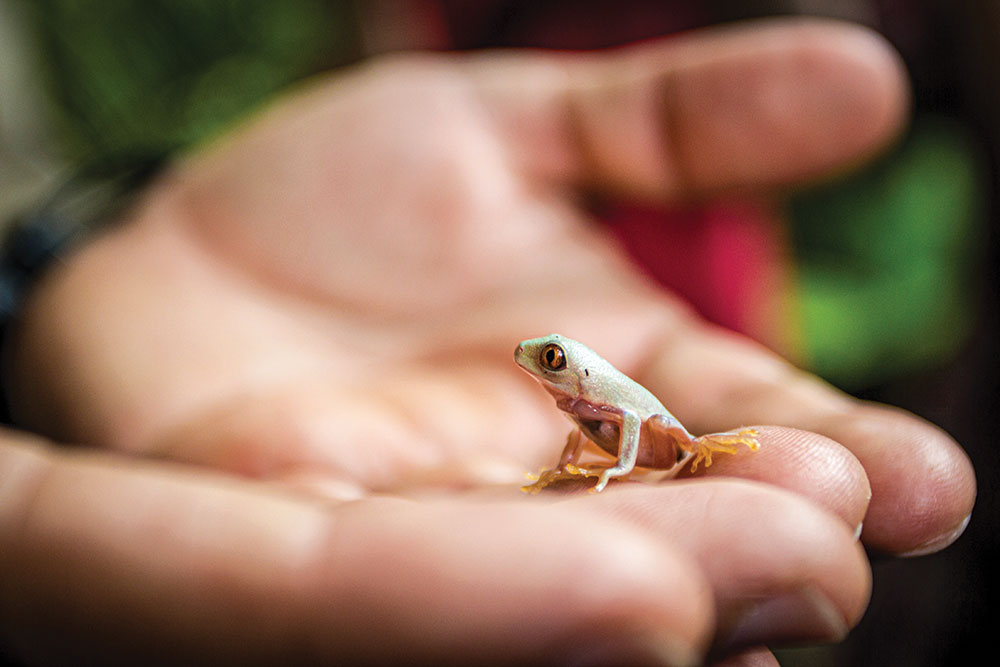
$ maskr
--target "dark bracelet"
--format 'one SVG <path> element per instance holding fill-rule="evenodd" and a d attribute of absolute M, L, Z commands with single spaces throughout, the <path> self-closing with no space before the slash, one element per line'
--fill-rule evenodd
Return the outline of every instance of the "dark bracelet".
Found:
<path fill-rule="evenodd" d="M 94 232 L 116 219 L 132 201 L 135 194 L 157 174 L 167 159 L 165 154 L 102 158 L 77 168 L 50 196 L 39 205 L 11 221 L 0 247 L 0 424 L 12 424 L 7 384 L 11 361 L 11 341 L 13 326 L 29 293 L 51 267 Z"/>

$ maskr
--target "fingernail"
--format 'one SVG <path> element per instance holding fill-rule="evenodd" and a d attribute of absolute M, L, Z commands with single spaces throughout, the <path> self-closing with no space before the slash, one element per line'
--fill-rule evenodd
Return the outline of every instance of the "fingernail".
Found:
<path fill-rule="evenodd" d="M 930 540 L 910 551 L 899 554 L 902 557 L 913 557 L 925 555 L 936 552 L 948 546 L 960 537 L 967 527 L 971 519 L 971 514 L 965 517 L 955 528 L 937 537 Z"/>
<path fill-rule="evenodd" d="M 859 540 L 862 534 L 863 530 L 863 521 L 857 525 L 857 526 L 854 532 L 854 540 L 857 541 Z"/>
<path fill-rule="evenodd" d="M 848 628 L 843 616 L 824 594 L 811 588 L 805 588 L 796 591 L 753 603 L 741 613 L 729 635 L 722 639 L 722 644 L 727 647 L 758 645 L 778 641 L 835 641 L 846 635 Z"/>
<path fill-rule="evenodd" d="M 618 635 L 595 635 L 569 645 L 553 662 L 571 667 L 586 667 L 616 664 L 641 665 L 676 667 L 693 667 L 702 663 L 702 656 L 689 645 L 661 632 L 636 633 L 632 632 Z"/>

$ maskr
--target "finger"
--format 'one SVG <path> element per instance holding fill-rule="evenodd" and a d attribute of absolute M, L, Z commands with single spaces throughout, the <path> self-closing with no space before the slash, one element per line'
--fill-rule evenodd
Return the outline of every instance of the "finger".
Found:
<path fill-rule="evenodd" d="M 755 427 L 759 434 L 760 449 L 754 452 L 742 447 L 735 454 L 716 456 L 711 467 L 700 467 L 694 477 L 728 477 L 759 481 L 792 491 L 811 500 L 841 518 L 856 535 L 860 534 L 871 496 L 871 490 L 863 467 L 855 456 L 839 444 L 819 434 L 781 427 Z M 681 478 L 692 476 L 686 468 L 681 474 Z"/>
<path fill-rule="evenodd" d="M 711 595 L 697 565 L 680 553 L 631 529 L 568 508 L 525 503 L 423 503 L 376 499 L 330 507 L 260 490 L 251 484 L 175 466 L 155 466 L 106 454 L 53 452 L 36 443 L 7 441 L 0 445 L 0 619 L 4 649 L 32 662 L 60 663 L 82 654 L 102 664 L 154 657 L 160 662 L 284 663 L 341 661 L 351 663 L 463 661 L 510 663 L 592 655 L 658 658 L 688 665 L 703 653 L 713 619 Z"/>
<path fill-rule="evenodd" d="M 717 648 L 722 650 L 780 642 L 827 641 L 839 639 L 858 621 L 867 603 L 870 590 L 870 573 L 866 557 L 845 523 L 797 495 L 763 484 L 720 478 L 669 483 L 658 487 L 636 484 L 618 484 L 599 495 L 576 496 L 565 502 L 588 502 L 592 514 L 606 514 L 618 521 L 661 536 L 698 563 L 715 594 L 718 615 Z"/>
<path fill-rule="evenodd" d="M 694 322 L 677 326 L 644 371 L 645 384 L 668 405 L 688 428 L 700 433 L 724 430 L 743 424 L 764 423 L 794 427 L 826 435 L 850 450 L 863 465 L 871 487 L 871 503 L 865 518 L 863 538 L 868 546 L 899 554 L 913 554 L 940 549 L 956 539 L 967 523 L 976 495 L 974 471 L 966 454 L 947 434 L 911 414 L 891 408 L 860 403 L 806 373 L 800 371 L 757 344 L 730 332 Z"/>
<path fill-rule="evenodd" d="M 472 70 L 494 115 L 505 132 L 509 146 L 529 172 L 564 182 L 592 184 L 661 199 L 732 187 L 785 185 L 805 181 L 864 159 L 900 132 L 908 107 L 908 90 L 901 60 L 883 38 L 860 26 L 821 20 L 771 21 L 695 31 L 681 36 L 615 52 L 554 58 L 531 55 L 502 60 L 486 55 Z"/>
<path fill-rule="evenodd" d="M 420 387 L 408 387 L 410 380 L 402 373 L 393 387 L 384 387 L 374 396 L 358 390 L 334 393 L 314 385 L 295 393 L 237 401 L 230 408 L 206 413 L 203 418 L 170 433 L 152 450 L 161 456 L 282 483 L 323 497 L 347 500 L 361 497 L 371 492 L 423 487 L 445 488 L 522 482 L 530 455 L 523 447 L 531 439 L 520 432 L 520 422 L 531 424 L 530 415 L 546 402 L 530 401 L 497 412 L 497 394 L 472 390 L 482 379 L 482 369 L 464 385 L 456 374 L 448 375 L 448 382 L 435 382 L 425 374 L 419 377 Z M 859 532 L 872 494 L 863 467 L 848 450 L 823 435 L 785 428 L 759 427 L 761 451 L 738 450 L 734 455 L 716 456 L 712 467 L 700 467 L 695 476 L 726 476 L 761 481 L 800 493 L 842 518 L 853 531 Z M 419 415 L 437 414 L 460 405 L 462 413 L 449 424 L 453 429 L 420 427 Z M 502 388 L 504 377 L 490 376 L 492 389 Z M 509 424 L 508 414 L 520 414 L 519 425 Z M 409 413 L 397 414 L 389 408 L 405 405 Z M 654 481 L 660 473 L 651 470 L 647 476 Z M 400 392 L 397 400 L 388 400 L 389 393 Z M 560 418 L 556 429 L 561 433 L 565 428 Z M 556 452 L 544 450 L 549 460 Z M 470 432 L 481 434 L 469 439 Z"/>

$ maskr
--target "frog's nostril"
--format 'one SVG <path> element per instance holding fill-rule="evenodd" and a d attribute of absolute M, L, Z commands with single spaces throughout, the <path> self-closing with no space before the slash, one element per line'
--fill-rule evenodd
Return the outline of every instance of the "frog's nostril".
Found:
<path fill-rule="evenodd" d="M 518 345 L 515 351 L 515 354 L 518 355 L 523 353 L 523 345 Z"/>

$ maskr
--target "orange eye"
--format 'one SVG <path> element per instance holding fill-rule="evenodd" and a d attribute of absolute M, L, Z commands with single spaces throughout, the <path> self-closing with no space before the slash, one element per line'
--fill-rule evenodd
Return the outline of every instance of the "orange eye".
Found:
<path fill-rule="evenodd" d="M 539 363 L 544 369 L 552 371 L 558 371 L 566 368 L 566 358 L 564 350 L 558 345 L 551 343 L 544 346 L 540 352 Z"/>

